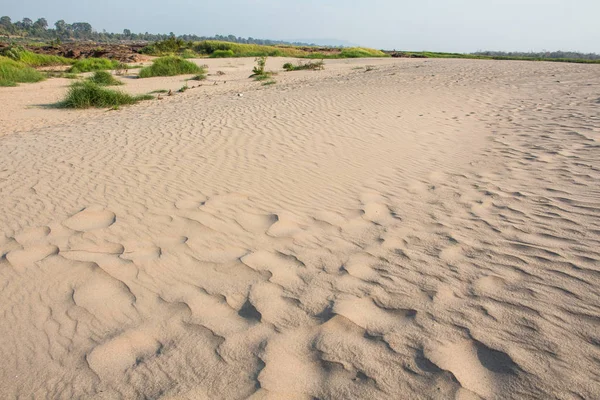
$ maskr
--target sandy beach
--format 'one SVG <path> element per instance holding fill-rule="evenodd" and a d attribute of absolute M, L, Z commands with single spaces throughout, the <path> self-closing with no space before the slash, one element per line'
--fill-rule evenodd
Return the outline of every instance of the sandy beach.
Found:
<path fill-rule="evenodd" d="M 74 399 L 600 399 L 600 65 L 486 60 L 405 59 L 326 60 L 324 71 L 283 72 L 283 63 L 297 60 L 270 57 L 266 68 L 277 72 L 275 85 L 265 86 L 249 78 L 254 59 L 194 59 L 208 66 L 208 80 L 189 84 L 203 86 L 117 110 L 61 110 L 50 106 L 63 97 L 71 80 L 59 78 L 0 90 L 0 393 L 2 398 Z M 124 91 L 138 94 L 160 89 L 177 91 L 189 76 L 124 80 Z"/>

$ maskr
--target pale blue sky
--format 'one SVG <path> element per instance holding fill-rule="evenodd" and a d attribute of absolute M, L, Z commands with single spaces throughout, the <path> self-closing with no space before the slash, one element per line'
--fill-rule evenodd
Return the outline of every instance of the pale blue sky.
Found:
<path fill-rule="evenodd" d="M 213 0 L 209 1 L 163 0 L 106 0 L 102 1 L 42 0 L 13 1 L 2 0 L 0 15 L 7 15 L 14 19 L 45 17 L 51 25 L 58 19 L 64 19 L 68 22 L 89 22 L 97 30 L 121 32 L 125 27 L 135 32 L 167 33 L 173 30 L 176 34 L 193 33 L 200 35 L 233 34 L 237 36 L 286 40 L 316 38 L 336 38 L 375 48 L 467 52 L 479 50 L 517 50 L 521 51 L 566 50 L 600 53 L 600 0 L 361 0 L 306 0 L 302 1 L 276 0 Z"/>

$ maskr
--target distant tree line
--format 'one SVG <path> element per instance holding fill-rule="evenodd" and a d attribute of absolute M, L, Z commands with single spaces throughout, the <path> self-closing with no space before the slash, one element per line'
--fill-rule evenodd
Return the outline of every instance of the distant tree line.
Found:
<path fill-rule="evenodd" d="M 594 60 L 600 60 L 600 54 L 590 53 L 584 53 L 568 51 L 554 51 L 532 52 L 513 52 L 491 51 L 479 51 L 471 54 L 477 55 L 495 57 L 528 58 L 551 59 L 571 59 Z"/>
<path fill-rule="evenodd" d="M 128 29 L 124 29 L 123 33 L 99 32 L 93 29 L 89 23 L 85 22 L 81 22 L 67 23 L 63 20 L 59 20 L 54 24 L 54 28 L 49 27 L 47 20 L 44 18 L 39 18 L 35 22 L 29 18 L 24 18 L 20 21 L 12 22 L 11 18 L 3 15 L 0 19 L 0 36 L 15 36 L 64 41 L 75 40 L 90 40 L 98 42 L 123 41 L 159 41 L 174 37 L 187 41 L 218 40 L 239 43 L 267 45 L 285 44 L 304 45 L 309 45 L 306 43 L 290 42 L 271 40 L 257 39 L 250 37 L 247 38 L 237 37 L 233 35 L 200 36 L 189 34 L 176 36 L 171 32 L 167 34 L 135 33 Z"/>

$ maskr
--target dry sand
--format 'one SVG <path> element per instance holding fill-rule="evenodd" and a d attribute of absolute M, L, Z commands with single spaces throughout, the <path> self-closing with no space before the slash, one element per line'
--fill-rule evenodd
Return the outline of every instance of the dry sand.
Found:
<path fill-rule="evenodd" d="M 247 78 L 254 60 L 209 60 L 210 73 L 225 72 L 182 94 L 113 111 L 66 111 L 43 107 L 61 98 L 69 81 L 61 79 L 0 90 L 0 276 L 0 392 L 3 398 L 250 399 L 600 399 L 600 65 L 456 60 L 328 60 L 325 71 L 279 73 L 276 85 L 264 86 Z M 179 89 L 185 77 L 126 80 L 126 91 L 141 93 L 160 88 Z M 267 67 L 277 70 L 286 59 L 275 59 Z"/>

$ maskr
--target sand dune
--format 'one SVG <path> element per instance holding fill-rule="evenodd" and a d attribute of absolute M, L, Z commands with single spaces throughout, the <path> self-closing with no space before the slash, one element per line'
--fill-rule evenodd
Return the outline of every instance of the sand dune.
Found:
<path fill-rule="evenodd" d="M 279 73 L 276 85 L 264 87 L 248 78 L 253 60 L 209 60 L 209 72 L 225 71 L 202 86 L 178 95 L 109 112 L 102 110 L 70 112 L 36 107 L 20 112 L 28 95 L 43 93 L 33 104 L 55 101 L 65 92 L 65 79 L 1 90 L 2 132 L 0 139 L 0 311 L 0 390 L 3 398 L 302 399 L 529 399 L 600 399 L 600 75 L 595 65 L 457 60 L 328 60 L 325 71 Z M 181 87 L 183 77 L 127 81 L 126 89 L 136 93 Z M 284 60 L 270 60 L 269 69 L 279 69 Z"/>

